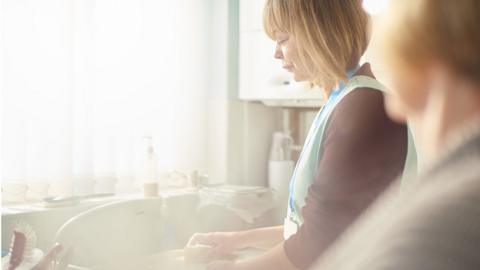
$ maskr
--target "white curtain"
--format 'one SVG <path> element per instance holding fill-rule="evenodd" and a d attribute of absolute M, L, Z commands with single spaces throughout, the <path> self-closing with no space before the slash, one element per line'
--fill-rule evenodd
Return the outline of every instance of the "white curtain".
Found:
<path fill-rule="evenodd" d="M 158 159 L 158 174 L 173 169 L 186 171 L 206 169 L 206 133 L 209 61 L 209 5 L 205 0 L 3 0 L 1 14 L 3 22 L 2 37 L 2 146 L 2 195 L 6 198 L 15 197 L 25 191 L 26 200 L 49 195 L 85 194 L 106 191 L 114 182 L 116 190 L 130 191 L 135 189 L 134 182 L 142 180 L 146 148 L 143 137 L 152 135 Z"/>

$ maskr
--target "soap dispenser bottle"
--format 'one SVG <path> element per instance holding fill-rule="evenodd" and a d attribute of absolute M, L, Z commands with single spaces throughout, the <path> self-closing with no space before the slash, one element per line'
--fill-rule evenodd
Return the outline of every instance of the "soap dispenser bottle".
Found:
<path fill-rule="evenodd" d="M 155 152 L 153 144 L 153 140 L 151 136 L 145 136 L 146 144 L 147 147 L 146 152 L 146 164 L 143 185 L 143 191 L 145 197 L 154 197 L 158 196 L 157 170 L 157 164 L 158 160 Z"/>

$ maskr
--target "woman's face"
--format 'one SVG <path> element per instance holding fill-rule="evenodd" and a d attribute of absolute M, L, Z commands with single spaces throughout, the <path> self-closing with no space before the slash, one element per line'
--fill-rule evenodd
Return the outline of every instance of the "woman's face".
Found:
<path fill-rule="evenodd" d="M 307 75 L 309 74 L 308 69 L 304 67 L 300 64 L 298 48 L 296 43 L 294 39 L 286 33 L 277 31 L 275 33 L 275 38 L 276 44 L 274 58 L 282 60 L 282 67 L 293 74 L 296 81 L 307 81 L 312 79 Z"/>

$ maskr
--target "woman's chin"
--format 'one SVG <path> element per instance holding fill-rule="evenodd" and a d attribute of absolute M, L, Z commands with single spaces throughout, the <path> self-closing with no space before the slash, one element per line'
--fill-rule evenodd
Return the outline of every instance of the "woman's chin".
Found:
<path fill-rule="evenodd" d="M 308 81 L 306 80 L 308 79 L 303 76 L 298 75 L 294 73 L 293 72 L 293 77 L 294 81 L 299 82 Z"/>
<path fill-rule="evenodd" d="M 297 82 L 301 82 L 304 80 L 297 79 L 299 78 L 294 77 L 294 81 Z"/>

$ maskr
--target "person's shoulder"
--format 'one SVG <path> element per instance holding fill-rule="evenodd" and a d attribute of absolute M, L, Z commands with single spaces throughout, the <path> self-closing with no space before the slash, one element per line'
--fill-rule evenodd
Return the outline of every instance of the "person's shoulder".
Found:
<path fill-rule="evenodd" d="M 383 106 L 384 103 L 383 94 L 380 90 L 372 88 L 364 87 L 357 87 L 344 96 L 339 102 L 336 109 L 342 110 L 346 108 L 356 109 L 361 110 L 365 109 L 365 106 Z"/>
<path fill-rule="evenodd" d="M 356 129 L 356 127 L 360 128 L 377 124 L 387 121 L 389 121 L 384 107 L 383 95 L 380 90 L 369 88 L 356 88 L 342 98 L 333 110 L 329 121 L 331 125 L 340 125 L 346 128 Z"/>
<path fill-rule="evenodd" d="M 338 103 L 333 113 L 340 116 L 357 117 L 361 117 L 367 114 L 381 114 L 385 112 L 384 105 L 384 100 L 382 90 L 368 87 L 356 87 L 347 93 Z M 358 76 L 365 78 L 365 77 L 375 81 L 376 79 L 372 71 L 369 63 L 364 63 L 357 71 L 354 78 Z M 348 83 L 352 83 L 353 79 Z M 355 115 L 351 114 L 355 112 Z"/>
<path fill-rule="evenodd" d="M 358 268 L 367 269 L 438 269 L 463 269 L 467 270 L 480 269 L 480 258 L 477 253 L 480 247 L 480 189 L 480 174 L 475 178 L 450 179 L 450 184 L 442 179 L 423 179 L 430 182 L 420 187 L 411 194 L 402 194 L 395 208 L 385 208 L 392 211 L 382 216 L 376 213 L 378 238 L 374 241 L 378 244 L 367 249 L 364 259 L 365 264 Z M 382 267 L 373 267 L 377 265 L 381 262 Z"/>
<path fill-rule="evenodd" d="M 480 173 L 473 177 L 464 177 L 453 179 L 424 179 L 433 183 L 420 188 L 417 194 L 408 199 L 411 201 L 398 221 L 396 230 L 390 231 L 394 234 L 389 237 L 401 236 L 404 240 L 394 245 L 398 248 L 403 248 L 410 251 L 412 257 L 405 259 L 410 261 L 412 267 L 431 264 L 426 260 L 433 260 L 445 266 L 449 265 L 454 268 L 447 267 L 446 269 L 479 269 L 464 265 L 476 260 L 476 266 L 480 267 L 480 259 L 475 252 L 480 248 L 480 202 Z M 443 254 L 450 254 L 446 258 Z M 417 268 L 403 268 L 407 269 L 419 269 Z M 465 268 L 459 266 L 463 264 Z"/>

